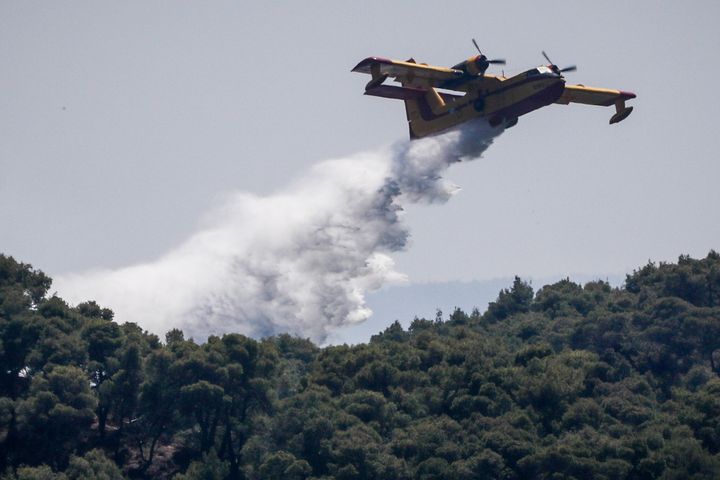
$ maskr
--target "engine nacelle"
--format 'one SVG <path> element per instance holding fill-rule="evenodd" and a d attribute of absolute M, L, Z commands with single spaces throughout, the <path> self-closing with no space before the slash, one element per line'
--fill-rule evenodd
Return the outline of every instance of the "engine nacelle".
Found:
<path fill-rule="evenodd" d="M 490 64 L 486 56 L 484 55 L 476 55 L 452 67 L 453 69 L 460 70 L 469 75 L 483 75 L 488 68 Z"/>

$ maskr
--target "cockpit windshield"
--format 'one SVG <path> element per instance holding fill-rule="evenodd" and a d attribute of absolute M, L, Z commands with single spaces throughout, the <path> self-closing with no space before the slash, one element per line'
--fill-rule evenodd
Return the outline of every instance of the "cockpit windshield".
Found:
<path fill-rule="evenodd" d="M 543 75 L 546 76 L 556 76 L 552 69 L 546 66 L 541 66 L 529 71 L 528 70 L 527 75 L 528 77 L 539 76 Z"/>

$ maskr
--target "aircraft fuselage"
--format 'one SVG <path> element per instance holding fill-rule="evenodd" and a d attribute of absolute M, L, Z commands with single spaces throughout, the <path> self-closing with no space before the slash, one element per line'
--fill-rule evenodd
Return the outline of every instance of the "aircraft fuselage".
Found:
<path fill-rule="evenodd" d="M 562 76 L 542 67 L 527 71 L 509 78 L 497 76 L 487 76 L 460 87 L 466 94 L 446 93 L 433 89 L 417 99 L 417 111 L 424 122 L 417 122 L 411 128 L 411 137 L 417 138 L 445 130 L 475 118 L 485 117 L 492 126 L 504 124 L 510 126 L 515 124 L 520 116 L 556 102 L 564 91 L 565 80 Z M 408 104 L 408 116 L 413 106 Z"/>

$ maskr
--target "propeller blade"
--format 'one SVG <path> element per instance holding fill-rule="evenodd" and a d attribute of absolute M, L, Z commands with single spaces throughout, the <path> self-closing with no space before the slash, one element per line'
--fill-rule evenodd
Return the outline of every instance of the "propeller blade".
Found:
<path fill-rule="evenodd" d="M 494 59 L 492 60 L 488 60 L 488 63 L 491 64 L 497 64 L 504 65 L 506 64 L 506 60 L 504 59 Z"/>
<path fill-rule="evenodd" d="M 576 69 L 578 68 L 574 65 L 563 68 L 563 69 L 560 70 L 561 74 L 563 72 L 570 72 L 578 70 Z"/>
<path fill-rule="evenodd" d="M 553 63 L 549 58 L 545 51 L 542 51 L 542 54 L 547 61 L 552 65 Z"/>
<path fill-rule="evenodd" d="M 478 50 L 478 51 L 482 56 L 482 53 L 475 39 L 473 38 L 472 37 L 472 42 L 477 50 Z"/>

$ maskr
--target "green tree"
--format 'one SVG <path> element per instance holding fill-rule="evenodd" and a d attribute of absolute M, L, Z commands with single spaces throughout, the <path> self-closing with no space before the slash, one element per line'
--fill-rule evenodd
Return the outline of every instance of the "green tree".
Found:
<path fill-rule="evenodd" d="M 145 381 L 141 387 L 138 408 L 139 420 L 133 423 L 130 438 L 136 447 L 142 464 L 140 470 L 144 471 L 148 469 L 153 461 L 160 438 L 164 435 L 172 433 L 179 424 L 179 387 L 175 379 L 172 375 L 173 356 L 169 351 L 160 350 L 150 354 L 147 359 L 145 371 Z"/>
<path fill-rule="evenodd" d="M 88 452 L 82 457 L 76 456 L 72 456 L 68 467 L 64 472 L 69 480 L 123 480 L 123 476 L 121 471 L 114 462 L 108 459 L 101 450 L 95 449 Z"/>
<path fill-rule="evenodd" d="M 213 448 L 208 452 L 203 454 L 201 461 L 192 462 L 187 471 L 183 474 L 178 475 L 174 478 L 178 480 L 226 480 L 230 470 L 228 463 L 219 459 Z"/>
<path fill-rule="evenodd" d="M 28 463 L 40 460 L 50 463 L 56 467 L 64 466 L 70 453 L 78 445 L 83 443 L 94 417 L 94 411 L 97 401 L 90 391 L 89 382 L 83 371 L 73 366 L 56 366 L 47 372 L 33 378 L 28 397 L 19 402 L 17 409 L 17 427 L 19 439 L 24 448 L 19 455 L 20 460 Z"/>
<path fill-rule="evenodd" d="M 487 321 L 493 322 L 502 320 L 510 316 L 515 314 L 528 312 L 532 303 L 534 292 L 531 286 L 516 276 L 511 288 L 501 290 L 496 301 L 490 303 L 486 312 L 483 318 Z"/>
<path fill-rule="evenodd" d="M 67 480 L 67 477 L 62 473 L 56 473 L 48 465 L 43 465 L 36 467 L 23 466 L 17 469 L 17 475 L 7 476 L 8 480 Z M 3 477 L 4 480 L 7 477 Z"/>
<path fill-rule="evenodd" d="M 309 476 L 312 472 L 310 465 L 304 460 L 298 460 L 295 456 L 290 453 L 282 451 L 278 451 L 267 456 L 260 467 L 259 472 L 261 478 L 269 480 L 303 480 Z"/>

